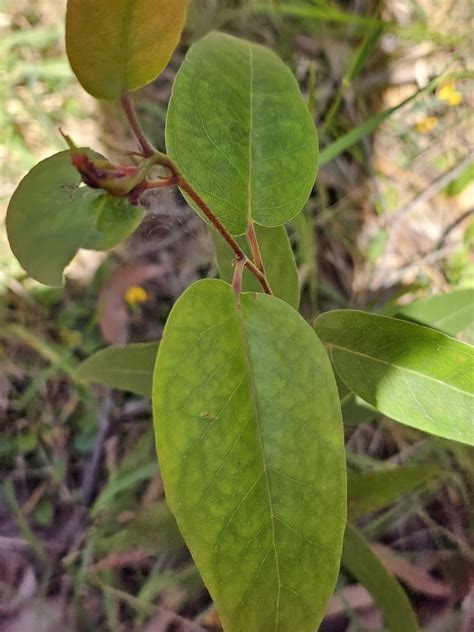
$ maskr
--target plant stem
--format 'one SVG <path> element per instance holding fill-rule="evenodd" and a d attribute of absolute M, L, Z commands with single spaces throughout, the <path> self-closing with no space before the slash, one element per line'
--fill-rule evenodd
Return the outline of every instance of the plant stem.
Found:
<path fill-rule="evenodd" d="M 151 157 L 156 151 L 149 141 L 144 133 L 139 121 L 134 107 L 130 97 L 129 93 L 125 93 L 121 99 L 122 106 L 131 128 L 140 146 L 145 157 Z"/>
<path fill-rule="evenodd" d="M 144 188 L 145 191 L 153 189 L 170 187 L 178 184 L 178 178 L 173 175 L 167 178 L 163 178 L 159 180 L 146 182 Z"/>
<path fill-rule="evenodd" d="M 272 291 L 268 283 L 265 275 L 257 266 L 253 261 L 248 258 L 235 239 L 219 219 L 199 195 L 183 177 L 175 166 L 175 175 L 179 176 L 178 186 L 189 195 L 206 217 L 226 241 L 233 251 L 237 262 L 240 260 L 244 261 L 244 266 L 248 268 L 257 279 L 265 293 L 272 294 Z"/>
<path fill-rule="evenodd" d="M 253 227 L 249 228 L 249 241 L 255 262 L 248 258 L 235 239 L 221 221 L 180 173 L 178 168 L 168 156 L 156 150 L 151 144 L 143 132 L 134 107 L 128 92 L 122 96 L 121 102 L 129 124 L 143 152 L 143 156 L 147 158 L 153 157 L 153 164 L 164 166 L 170 171 L 170 177 L 157 182 L 150 183 L 144 187 L 140 193 L 148 189 L 170 186 L 176 184 L 191 198 L 214 227 L 224 238 L 234 253 L 236 261 L 236 266 L 247 267 L 257 279 L 265 293 L 273 294 L 265 275 L 257 240 Z"/>
<path fill-rule="evenodd" d="M 249 244 L 252 254 L 253 259 L 256 265 L 264 275 L 265 273 L 264 265 L 260 249 L 256 233 L 254 224 L 255 223 L 251 222 L 248 227 L 247 232 L 247 240 Z"/>
<path fill-rule="evenodd" d="M 243 273 L 245 266 L 245 259 L 241 258 L 237 258 L 237 255 L 235 258 L 235 264 L 232 282 L 232 287 L 236 295 L 238 302 L 239 300 L 240 294 L 242 290 L 242 283 Z"/>

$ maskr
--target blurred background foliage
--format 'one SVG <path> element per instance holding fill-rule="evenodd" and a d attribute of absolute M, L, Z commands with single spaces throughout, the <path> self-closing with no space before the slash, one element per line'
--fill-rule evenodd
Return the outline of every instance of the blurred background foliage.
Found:
<path fill-rule="evenodd" d="M 158 340 L 172 303 L 194 279 L 217 274 L 207 229 L 173 191 L 149 197 L 147 220 L 130 241 L 107 256 L 85 251 L 70 265 L 65 289 L 49 289 L 28 279 L 9 252 L 4 229 L 0 227 L 0 629 L 10 632 L 73 630 L 219 630 L 218 618 L 165 504 L 154 451 L 149 400 L 128 394 L 82 386 L 74 380 L 74 369 L 82 359 L 110 343 Z M 413 300 L 474 286 L 474 195 L 472 26 L 473 4 L 470 0 L 266 0 L 194 0 L 185 39 L 162 77 L 134 97 L 147 132 L 162 149 L 164 120 L 173 78 L 190 43 L 215 27 L 261 42 L 276 50 L 293 69 L 318 127 L 323 158 L 314 193 L 304 212 L 287 227 L 298 263 L 304 316 L 311 320 L 321 310 L 347 306 L 394 314 Z M 474 460 L 472 450 L 398 425 L 353 400 L 345 408 L 347 455 L 353 498 L 352 514 L 378 554 L 407 589 L 425 631 L 466 631 L 474 629 L 474 572 L 473 525 Z M 63 47 L 64 0 L 0 0 L 2 125 L 1 130 L 0 218 L 19 179 L 39 160 L 63 148 L 59 126 L 79 141 L 115 157 L 134 146 L 117 107 L 96 103 L 81 91 L 69 68 Z M 342 571 L 322 630 L 384 630 L 384 625 L 369 593 Z M 473 341 L 469 327 L 460 337 Z"/>

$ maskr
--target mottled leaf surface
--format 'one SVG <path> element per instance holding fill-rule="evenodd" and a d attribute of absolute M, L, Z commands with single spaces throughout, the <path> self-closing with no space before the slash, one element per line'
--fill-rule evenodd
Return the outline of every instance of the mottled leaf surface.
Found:
<path fill-rule="evenodd" d="M 66 44 L 68 57 L 73 71 L 86 91 L 98 99 L 119 100 L 125 92 L 139 88 L 153 81 L 167 65 L 179 41 L 186 18 L 188 0 L 68 0 L 66 21 Z"/>
<path fill-rule="evenodd" d="M 265 269 L 266 275 L 274 295 L 286 302 L 296 309 L 299 307 L 300 295 L 298 273 L 290 242 L 284 226 L 272 228 L 256 225 L 255 228 Z M 234 269 L 233 264 L 234 254 L 221 235 L 214 230 L 211 230 L 219 272 L 222 279 L 231 283 Z M 261 292 L 262 288 L 254 276 L 245 268 L 243 276 L 243 291 L 254 291 Z M 250 251 L 245 235 L 237 238 L 238 243 L 250 257 Z"/>
<path fill-rule="evenodd" d="M 281 226 L 298 213 L 308 199 L 316 177 L 318 150 L 315 128 L 296 81 L 290 71 L 273 52 L 261 46 L 214 31 L 191 47 L 176 78 L 167 116 L 166 131 L 167 150 L 186 178 L 233 234 L 244 234 L 250 219 L 265 226 Z"/>
<path fill-rule="evenodd" d="M 23 267 L 31 277 L 47 285 L 61 286 L 63 282 L 63 270 L 80 248 L 103 250 L 109 249 L 130 235 L 140 223 L 143 216 L 143 208 L 130 205 L 127 199 L 114 197 L 101 190 L 80 186 L 81 177 L 72 164 L 69 150 L 54 155 L 37 164 L 20 182 L 9 203 L 6 222 L 9 242 L 13 252 Z"/>
<path fill-rule="evenodd" d="M 109 387 L 132 392 L 147 397 L 151 397 L 153 371 L 158 349 L 158 343 L 138 343 L 126 345 L 115 345 L 99 351 L 88 358 L 78 367 L 75 376 L 80 381 L 88 383 L 98 383 Z"/>
<path fill-rule="evenodd" d="M 323 314 L 316 319 L 315 328 L 328 350 L 337 373 L 350 390 L 384 414 L 402 423 L 439 436 L 474 445 L 474 421 L 472 413 L 474 404 L 474 348 L 432 329 L 403 320 L 351 310 L 340 310 Z"/>
<path fill-rule="evenodd" d="M 360 532 L 352 525 L 348 523 L 345 534 L 342 561 L 342 566 L 370 592 L 381 611 L 390 632 L 416 632 L 418 628 L 416 617 L 409 600 L 401 586 L 394 576 L 389 572 Z"/>
<path fill-rule="evenodd" d="M 410 304 L 397 309 L 396 316 L 404 318 L 436 328 L 450 335 L 455 336 L 474 323 L 474 289 L 469 288 L 436 295 L 414 301 Z"/>
<path fill-rule="evenodd" d="M 226 632 L 315 632 L 336 582 L 346 511 L 345 472 L 342 424 L 335 380 L 322 345 L 306 322 L 285 302 L 265 294 L 243 293 L 239 308 L 230 285 L 218 280 L 204 280 L 192 286 L 176 303 L 166 325 L 155 368 L 153 392 L 153 406 L 158 452 L 167 501 L 215 602 Z"/>

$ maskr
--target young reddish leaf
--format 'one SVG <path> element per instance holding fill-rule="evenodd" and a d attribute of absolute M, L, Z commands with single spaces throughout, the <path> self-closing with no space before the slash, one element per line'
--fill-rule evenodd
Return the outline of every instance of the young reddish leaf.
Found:
<path fill-rule="evenodd" d="M 13 253 L 30 276 L 47 285 L 62 286 L 64 269 L 74 256 L 79 248 L 106 250 L 114 246 L 132 233 L 141 221 L 144 210 L 130 204 L 127 198 L 114 197 L 99 189 L 91 189 L 85 186 L 80 187 L 81 177 L 71 162 L 71 152 L 67 150 L 47 158 L 34 167 L 20 182 L 9 203 L 6 221 L 8 237 Z M 96 154 L 89 152 L 94 158 L 103 158 Z"/>
<path fill-rule="evenodd" d="M 300 300 L 300 294 L 298 272 L 289 239 L 284 226 L 271 228 L 256 225 L 255 227 L 267 278 L 274 295 L 290 304 L 293 308 L 298 309 Z M 233 275 L 233 253 L 221 235 L 212 229 L 211 234 L 213 240 L 219 272 L 222 279 L 230 283 Z M 256 291 L 261 292 L 262 288 L 256 279 L 246 268 L 243 275 L 243 291 Z M 249 256 L 250 254 L 246 238 L 243 236 L 236 239 L 238 243 Z"/>
<path fill-rule="evenodd" d="M 153 81 L 167 65 L 178 43 L 186 20 L 188 0 L 68 0 L 66 21 L 66 44 L 68 57 L 73 71 L 86 91 L 98 99 L 119 100 L 125 92 L 139 88 Z"/>
<path fill-rule="evenodd" d="M 176 77 L 166 121 L 166 141 L 168 153 L 193 187 L 234 235 L 244 234 L 250 220 L 268 227 L 284 224 L 299 212 L 307 201 L 315 181 L 318 159 L 318 147 L 315 127 L 293 74 L 273 52 L 261 46 L 214 31 L 192 47 Z"/>
<path fill-rule="evenodd" d="M 166 325 L 156 363 L 152 397 L 158 452 L 167 500 L 219 612 L 225 631 L 315 632 L 337 579 L 346 512 L 345 461 L 341 415 L 334 375 L 319 339 L 300 315 L 280 299 L 259 293 L 243 293 L 238 304 L 231 286 L 219 280 L 203 280 L 189 288 L 176 303 Z"/>

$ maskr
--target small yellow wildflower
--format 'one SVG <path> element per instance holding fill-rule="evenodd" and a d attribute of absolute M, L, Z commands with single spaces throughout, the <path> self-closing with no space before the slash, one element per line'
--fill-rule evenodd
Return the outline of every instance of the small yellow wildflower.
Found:
<path fill-rule="evenodd" d="M 127 289 L 125 295 L 125 299 L 128 305 L 133 306 L 145 302 L 148 298 L 148 294 L 144 288 L 139 286 L 132 286 Z"/>
<path fill-rule="evenodd" d="M 441 87 L 438 93 L 438 98 L 441 100 L 446 102 L 450 107 L 455 107 L 461 104 L 462 100 L 462 94 L 456 88 L 454 82 L 448 82 Z"/>
<path fill-rule="evenodd" d="M 424 134 L 428 133 L 438 126 L 438 120 L 436 116 L 428 116 L 416 123 L 416 128 L 419 132 Z"/>
<path fill-rule="evenodd" d="M 60 331 L 60 335 L 63 341 L 71 348 L 75 348 L 79 346 L 81 342 L 82 337 L 79 331 L 75 330 L 67 329 L 65 328 Z"/>

